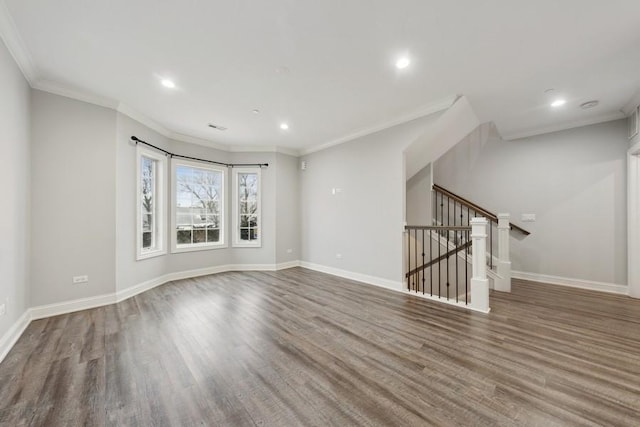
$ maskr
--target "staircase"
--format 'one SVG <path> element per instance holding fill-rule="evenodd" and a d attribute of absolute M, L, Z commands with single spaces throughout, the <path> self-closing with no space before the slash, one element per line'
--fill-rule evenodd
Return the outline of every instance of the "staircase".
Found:
<path fill-rule="evenodd" d="M 406 291 L 420 296 L 482 312 L 489 312 L 488 296 L 490 287 L 498 291 L 511 292 L 511 267 L 509 251 L 509 238 L 512 233 L 524 238 L 531 233 L 509 222 L 509 214 L 494 214 L 476 204 L 433 183 L 432 190 L 432 217 L 430 225 L 409 225 L 405 226 L 406 240 Z"/>

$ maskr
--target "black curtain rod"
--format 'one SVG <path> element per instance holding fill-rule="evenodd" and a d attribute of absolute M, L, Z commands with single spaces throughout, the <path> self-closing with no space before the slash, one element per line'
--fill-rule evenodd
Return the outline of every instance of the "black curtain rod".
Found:
<path fill-rule="evenodd" d="M 140 143 L 150 147 L 154 149 L 164 153 L 170 157 L 173 157 L 191 160 L 209 163 L 229 167 L 251 167 L 249 166 L 258 167 L 267 167 L 270 165 L 267 163 L 248 163 L 244 164 L 226 163 L 193 157 L 176 154 L 170 152 L 147 142 L 142 140 L 135 136 L 131 136 L 131 140 L 135 142 L 136 144 Z"/>

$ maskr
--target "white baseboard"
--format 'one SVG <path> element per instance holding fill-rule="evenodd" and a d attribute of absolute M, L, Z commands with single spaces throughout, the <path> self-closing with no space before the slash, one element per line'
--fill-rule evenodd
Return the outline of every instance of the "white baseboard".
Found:
<path fill-rule="evenodd" d="M 25 330 L 31 321 L 30 312 L 28 308 L 10 328 L 0 339 L 0 363 L 6 356 L 13 347 Z"/>
<path fill-rule="evenodd" d="M 103 306 L 115 303 L 117 297 L 113 294 L 107 294 L 51 304 L 33 307 L 28 310 L 30 316 L 30 320 L 36 320 L 59 315 Z"/>
<path fill-rule="evenodd" d="M 402 291 L 403 286 L 402 282 L 372 276 L 350 271 L 304 261 L 300 261 L 298 266 L 312 270 L 329 274 L 336 276 L 361 282 L 397 291 Z"/>
<path fill-rule="evenodd" d="M 532 281 L 537 282 L 564 286 L 583 289 L 624 295 L 628 295 L 628 286 L 610 283 L 571 278 L 549 275 L 534 273 L 519 271 L 512 271 L 512 278 Z"/>
<path fill-rule="evenodd" d="M 232 264 L 171 273 L 146 281 L 114 293 L 33 307 L 29 308 L 0 339 L 0 363 L 4 359 L 31 321 L 74 312 L 108 305 L 120 302 L 161 285 L 173 281 L 219 273 L 231 271 L 275 271 L 299 266 L 300 262 L 296 260 L 277 264 Z"/>
<path fill-rule="evenodd" d="M 276 265 L 276 270 L 280 270 L 292 268 L 297 267 L 299 267 L 301 262 L 299 260 L 295 260 L 293 261 L 285 262 L 277 264 Z"/>

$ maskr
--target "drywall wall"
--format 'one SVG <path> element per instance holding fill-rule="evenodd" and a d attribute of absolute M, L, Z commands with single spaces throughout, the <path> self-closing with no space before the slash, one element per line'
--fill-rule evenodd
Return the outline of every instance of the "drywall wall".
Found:
<path fill-rule="evenodd" d="M 307 169 L 300 172 L 300 188 L 302 261 L 392 281 L 398 284 L 402 281 L 403 235 L 403 224 L 405 220 L 405 188 L 404 149 L 426 133 L 439 115 L 432 115 L 302 157 L 307 163 Z"/>
<path fill-rule="evenodd" d="M 626 228 L 626 154 L 628 147 L 626 120 L 609 122 L 506 142 L 500 139 L 494 127 L 483 125 L 438 160 L 434 166 L 434 182 L 494 212 L 510 212 L 513 221 L 532 233 L 522 241 L 511 239 L 512 269 L 531 273 L 622 285 L 626 285 Z M 521 223 L 521 214 L 536 213 L 536 222 Z"/>
<path fill-rule="evenodd" d="M 113 110 L 33 89 L 32 93 L 31 208 L 31 280 L 32 288 L 31 303 L 35 306 L 110 293 L 115 290 L 115 164 L 116 114 Z M 89 275 L 89 283 L 72 285 L 72 276 Z"/>
<path fill-rule="evenodd" d="M 0 212 L 0 274 L 0 305 L 5 303 L 6 313 L 0 317 L 0 341 L 29 306 L 29 263 L 30 213 L 30 88 L 4 44 L 0 39 L 0 85 L 2 92 L 0 99 L 0 161 L 0 180 L 3 184 L 3 200 Z"/>
<path fill-rule="evenodd" d="M 431 188 L 432 184 L 431 163 L 417 173 L 407 181 L 406 194 L 406 222 L 410 225 L 431 225 L 432 220 L 431 207 L 431 196 L 432 198 Z"/>
<path fill-rule="evenodd" d="M 278 164 L 275 153 L 231 153 L 202 145 L 168 139 L 144 125 L 118 112 L 117 121 L 117 242 L 116 246 L 117 272 L 117 290 L 121 291 L 167 274 L 227 265 L 248 264 L 275 265 L 276 227 L 276 179 Z M 258 248 L 234 248 L 231 244 L 231 200 L 232 185 L 231 168 L 227 180 L 227 195 L 226 202 L 228 206 L 225 222 L 228 231 L 227 236 L 228 246 L 224 248 L 171 254 L 169 241 L 167 242 L 168 254 L 146 259 L 136 260 L 135 236 L 136 230 L 135 206 L 136 200 L 136 154 L 135 145 L 130 139 L 132 135 L 159 147 L 177 154 L 222 162 L 245 163 L 269 163 L 269 168 L 263 168 L 261 173 L 262 187 L 262 246 Z M 166 211 L 167 223 L 167 237 L 170 232 L 170 206 L 168 202 Z M 171 180 L 171 169 L 169 164 L 169 187 Z M 171 200 L 168 189 L 167 200 Z"/>
<path fill-rule="evenodd" d="M 162 276 L 166 273 L 166 264 L 163 256 L 146 259 L 136 263 L 136 147 L 130 138 L 134 135 L 157 146 L 167 150 L 171 149 L 169 139 L 123 114 L 117 113 L 116 160 L 116 246 L 116 287 L 119 292 L 140 283 Z M 169 210 L 164 213 L 168 219 Z"/>
<path fill-rule="evenodd" d="M 300 167 L 298 158 L 289 155 L 278 153 L 276 156 L 276 209 L 277 213 L 276 220 L 276 264 L 294 261 L 299 259 L 301 247 L 300 242 L 300 190 L 299 179 Z"/>

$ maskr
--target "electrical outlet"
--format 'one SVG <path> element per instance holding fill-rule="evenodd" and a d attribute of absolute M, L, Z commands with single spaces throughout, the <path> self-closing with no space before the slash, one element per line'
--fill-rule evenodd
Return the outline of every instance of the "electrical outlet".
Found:
<path fill-rule="evenodd" d="M 72 280 L 73 284 L 77 284 L 86 283 L 90 280 L 89 279 L 87 275 L 82 275 L 80 276 L 74 276 Z"/>
<path fill-rule="evenodd" d="M 291 254 L 293 251 L 294 250 L 290 248 L 286 250 L 286 253 Z"/>
<path fill-rule="evenodd" d="M 6 313 L 6 303 L 5 305 L 4 303 L 0 305 L 0 316 L 4 316 Z"/>

